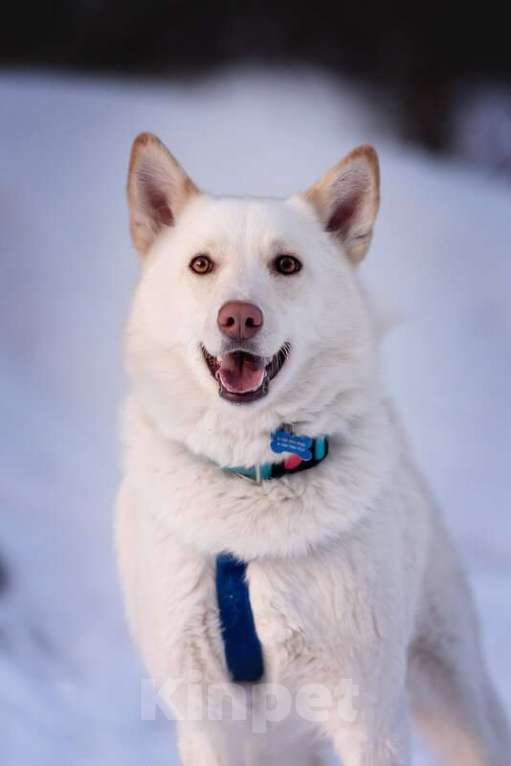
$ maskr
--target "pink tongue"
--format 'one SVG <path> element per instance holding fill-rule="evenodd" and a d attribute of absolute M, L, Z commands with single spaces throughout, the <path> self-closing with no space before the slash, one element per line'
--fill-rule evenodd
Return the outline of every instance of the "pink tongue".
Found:
<path fill-rule="evenodd" d="M 217 374 L 222 385 L 228 392 L 241 394 L 257 390 L 261 385 L 263 381 L 265 372 L 263 359 L 259 357 L 255 357 L 241 352 L 236 352 L 223 356 Z"/>

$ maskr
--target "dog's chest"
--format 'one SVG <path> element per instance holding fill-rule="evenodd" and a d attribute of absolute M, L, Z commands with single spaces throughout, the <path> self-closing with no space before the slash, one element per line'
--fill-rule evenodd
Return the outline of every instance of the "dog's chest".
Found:
<path fill-rule="evenodd" d="M 215 577 L 215 556 L 206 556 L 183 544 L 158 523 L 151 519 L 140 504 L 121 506 L 118 521 L 121 565 L 132 627 L 153 676 L 162 682 L 169 678 L 188 680 L 199 675 L 206 683 L 218 683 L 231 678 L 226 657 Z M 364 624 L 371 630 L 367 609 L 370 591 L 367 576 L 370 567 L 366 559 L 362 568 L 352 545 L 338 543 L 334 549 L 296 558 L 257 559 L 248 563 L 246 569 L 247 591 L 257 636 L 261 644 L 264 669 L 263 681 L 284 684 L 289 688 L 303 682 L 329 681 L 345 652 L 351 650 L 346 635 L 354 633 L 353 614 L 357 615 L 356 629 L 359 636 L 364 633 Z M 243 644 L 244 635 L 235 638 Z"/>
<path fill-rule="evenodd" d="M 305 677 L 317 678 L 328 674 L 333 656 L 339 656 L 344 606 L 340 570 L 335 571 L 333 561 L 321 562 L 312 558 L 299 561 L 270 563 L 264 562 L 253 562 L 247 569 L 251 606 L 257 633 L 263 648 L 265 667 L 265 677 L 266 681 L 291 683 Z"/>
<path fill-rule="evenodd" d="M 324 670 L 327 674 L 332 655 L 338 655 L 337 638 L 340 634 L 339 618 L 342 611 L 341 605 L 336 603 L 336 588 L 328 568 L 316 567 L 314 561 L 273 564 L 254 562 L 247 564 L 227 555 L 217 557 L 216 576 L 216 605 L 219 615 L 219 632 L 227 671 L 233 681 L 240 682 L 252 682 L 260 680 L 290 684 L 312 672 L 316 679 Z"/>
<path fill-rule="evenodd" d="M 166 639 L 172 642 L 162 651 L 171 665 L 171 674 L 180 674 L 187 669 L 194 672 L 199 671 L 202 677 L 212 682 L 236 678 L 236 666 L 232 665 L 229 655 L 243 655 L 242 672 L 248 667 L 251 673 L 259 661 L 254 640 L 254 632 L 260 644 L 263 681 L 284 684 L 289 688 L 304 679 L 317 680 L 323 676 L 328 677 L 333 657 L 338 657 L 343 608 L 338 579 L 332 577 L 332 566 L 313 561 L 268 563 L 251 562 L 247 565 L 245 575 L 248 607 L 253 618 L 252 629 L 246 619 L 228 639 L 223 626 L 222 595 L 218 589 L 214 565 L 196 566 L 181 560 L 179 578 L 176 573 L 165 578 L 171 585 L 163 596 L 167 602 L 163 603 Z"/>

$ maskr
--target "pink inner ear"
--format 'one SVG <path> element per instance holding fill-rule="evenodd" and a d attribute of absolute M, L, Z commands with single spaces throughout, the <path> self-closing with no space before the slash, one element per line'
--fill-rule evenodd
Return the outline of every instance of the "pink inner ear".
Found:
<path fill-rule="evenodd" d="M 165 195 L 162 190 L 148 180 L 144 182 L 144 194 L 146 203 L 150 210 L 151 215 L 158 224 L 170 226 L 174 224 L 174 217 Z"/>
<path fill-rule="evenodd" d="M 173 225 L 174 219 L 171 209 L 168 205 L 164 205 L 157 208 L 155 212 L 155 216 L 161 224 L 169 226 Z"/>
<path fill-rule="evenodd" d="M 357 210 L 359 199 L 357 194 L 352 194 L 349 198 L 342 201 L 335 207 L 326 227 L 327 231 L 330 232 L 338 233 L 342 236 L 347 234 L 348 230 Z"/>

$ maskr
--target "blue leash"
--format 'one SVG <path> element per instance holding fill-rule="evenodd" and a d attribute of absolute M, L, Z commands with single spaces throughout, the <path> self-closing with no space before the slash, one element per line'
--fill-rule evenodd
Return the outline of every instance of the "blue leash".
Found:
<path fill-rule="evenodd" d="M 234 682 L 256 682 L 260 680 L 264 671 L 262 648 L 256 631 L 246 579 L 247 564 L 228 554 L 219 554 L 216 560 L 216 587 L 226 662 Z"/>

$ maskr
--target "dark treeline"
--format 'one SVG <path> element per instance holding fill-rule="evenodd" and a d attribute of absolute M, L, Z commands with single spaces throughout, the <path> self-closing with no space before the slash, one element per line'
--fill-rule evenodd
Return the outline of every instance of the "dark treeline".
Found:
<path fill-rule="evenodd" d="M 296 0 L 261 0 L 196 2 L 183 0 L 61 0 L 49 3 L 30 0 L 5 7 L 0 32 L 0 63 L 14 65 L 34 64 L 66 68 L 139 74 L 144 73 L 178 74 L 195 73 L 233 62 L 262 61 L 269 63 L 311 63 L 377 84 L 397 97 L 402 105 L 402 133 L 432 148 L 444 148 L 448 142 L 449 113 L 453 90 L 458 83 L 483 79 L 511 82 L 511 56 L 503 5 L 481 4 L 380 3 L 373 6 L 363 3 L 301 3 Z"/>

